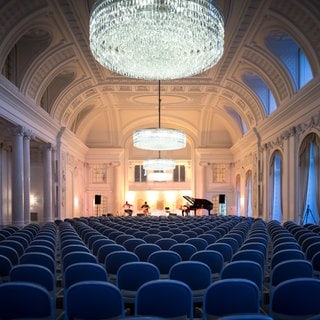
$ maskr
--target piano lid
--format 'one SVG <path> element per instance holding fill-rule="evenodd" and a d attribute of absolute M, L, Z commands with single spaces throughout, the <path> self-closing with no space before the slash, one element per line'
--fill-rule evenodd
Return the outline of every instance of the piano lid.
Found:
<path fill-rule="evenodd" d="M 188 196 L 182 196 L 193 206 L 195 206 L 200 208 L 203 204 L 204 207 L 208 207 L 207 206 L 212 208 L 213 203 L 207 199 L 195 198 Z"/>

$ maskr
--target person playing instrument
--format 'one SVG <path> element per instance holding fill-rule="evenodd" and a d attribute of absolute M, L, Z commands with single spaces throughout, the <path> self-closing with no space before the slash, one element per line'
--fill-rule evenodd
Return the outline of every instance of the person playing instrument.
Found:
<path fill-rule="evenodd" d="M 149 214 L 149 210 L 150 206 L 146 203 L 148 202 L 146 200 L 142 206 L 141 205 L 141 209 L 142 209 L 144 214 L 147 215 Z"/>
<path fill-rule="evenodd" d="M 182 206 L 182 216 L 186 215 L 187 216 L 188 216 L 190 211 L 190 207 L 186 204 Z"/>
<path fill-rule="evenodd" d="M 124 205 L 123 204 L 124 212 L 130 216 L 131 216 L 133 212 L 132 208 L 133 206 L 126 201 Z"/>

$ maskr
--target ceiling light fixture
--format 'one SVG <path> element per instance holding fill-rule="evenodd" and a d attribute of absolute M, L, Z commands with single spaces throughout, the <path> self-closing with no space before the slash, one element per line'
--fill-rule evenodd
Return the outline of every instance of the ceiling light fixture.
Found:
<path fill-rule="evenodd" d="M 167 172 L 161 171 L 156 171 L 148 174 L 148 180 L 152 181 L 156 181 L 161 182 L 168 181 L 172 180 L 172 174 Z"/>
<path fill-rule="evenodd" d="M 159 152 L 159 157 L 156 159 L 148 159 L 143 161 L 143 168 L 146 170 L 151 171 L 163 171 L 174 170 L 176 165 L 175 161 L 172 159 L 162 159 L 160 156 L 160 150 Z"/>
<path fill-rule="evenodd" d="M 224 41 L 224 19 L 214 0 L 97 0 L 90 14 L 89 37 L 91 50 L 94 56 L 101 65 L 119 74 L 129 77 L 150 80 L 162 80 L 183 78 L 199 74 L 214 66 L 220 59 L 223 53 Z"/>
<path fill-rule="evenodd" d="M 160 117 L 161 102 L 160 91 L 160 79 L 158 82 L 159 93 L 158 116 L 158 128 L 148 128 L 136 130 L 133 135 L 133 145 L 138 148 L 148 150 L 175 150 L 184 148 L 186 145 L 186 137 L 185 133 L 179 130 L 168 128 L 161 128 Z"/>

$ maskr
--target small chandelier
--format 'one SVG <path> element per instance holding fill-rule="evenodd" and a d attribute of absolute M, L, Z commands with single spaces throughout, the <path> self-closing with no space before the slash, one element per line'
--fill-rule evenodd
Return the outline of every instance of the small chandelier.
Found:
<path fill-rule="evenodd" d="M 172 174 L 164 171 L 153 171 L 155 172 L 148 173 L 148 180 L 162 182 L 172 180 Z"/>
<path fill-rule="evenodd" d="M 176 164 L 174 160 L 170 159 L 164 159 L 160 158 L 160 150 L 159 152 L 159 157 L 156 159 L 148 159 L 143 161 L 143 166 L 144 170 L 153 171 L 166 171 L 175 169 Z"/>
<path fill-rule="evenodd" d="M 91 12 L 89 27 L 90 48 L 94 56 L 101 65 L 119 74 L 129 77 L 150 80 L 163 80 L 183 78 L 199 74 L 214 66 L 220 59 L 223 53 L 224 41 L 224 19 L 214 0 L 101 0 L 97 0 Z"/>
<path fill-rule="evenodd" d="M 161 105 L 160 90 L 160 80 L 158 81 L 159 91 L 158 118 L 158 128 L 148 128 L 144 129 L 136 130 L 133 135 L 133 145 L 138 148 L 148 150 L 175 150 L 184 148 L 186 145 L 186 135 L 182 131 L 174 129 L 168 128 L 160 128 L 160 109 Z"/>

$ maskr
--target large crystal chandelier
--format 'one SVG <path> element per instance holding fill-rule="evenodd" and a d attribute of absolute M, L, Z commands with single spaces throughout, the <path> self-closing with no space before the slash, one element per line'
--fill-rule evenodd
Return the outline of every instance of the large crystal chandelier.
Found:
<path fill-rule="evenodd" d="M 161 104 L 160 91 L 160 80 L 158 81 L 159 91 L 158 118 L 158 128 L 148 128 L 136 130 L 133 135 L 133 145 L 138 148 L 148 150 L 175 150 L 184 148 L 186 145 L 186 137 L 185 133 L 179 130 L 174 129 L 170 128 L 161 128 L 160 117 Z"/>
<path fill-rule="evenodd" d="M 148 159 L 143 161 L 143 166 L 144 170 L 148 170 L 148 171 L 152 170 L 159 171 L 164 171 L 171 170 L 175 169 L 176 164 L 174 160 L 170 159 L 165 159 L 160 158 L 156 159 Z"/>
<path fill-rule="evenodd" d="M 100 64 L 115 72 L 128 77 L 150 80 L 178 79 L 198 74 L 209 69 L 217 63 L 223 54 L 224 40 L 224 19 L 214 0 L 97 0 L 91 12 L 90 19 L 90 46 L 93 54 Z"/>

